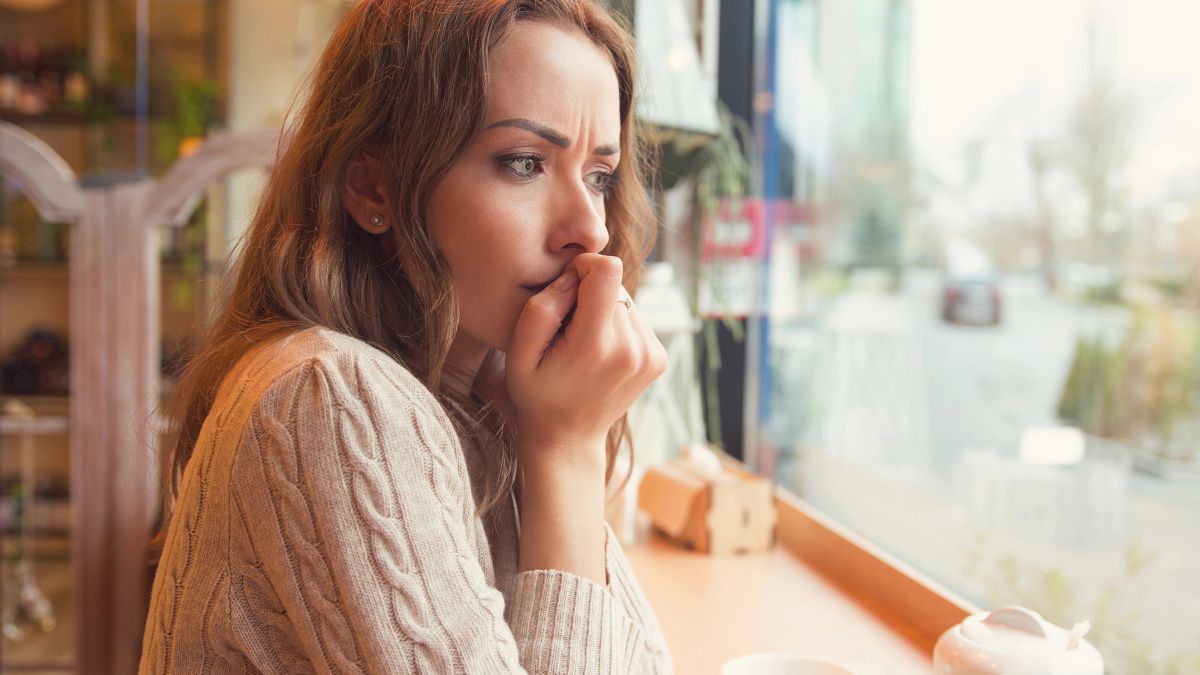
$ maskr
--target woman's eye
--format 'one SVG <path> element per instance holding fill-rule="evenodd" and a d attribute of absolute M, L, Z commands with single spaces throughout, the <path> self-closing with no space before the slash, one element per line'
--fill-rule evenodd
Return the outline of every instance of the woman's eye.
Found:
<path fill-rule="evenodd" d="M 540 172 L 542 160 L 540 157 L 532 155 L 522 155 L 503 158 L 502 164 L 522 178 L 532 178 Z"/>
<path fill-rule="evenodd" d="M 587 181 L 590 188 L 599 194 L 607 194 L 611 189 L 615 181 L 615 174 L 603 171 L 597 171 L 587 175 Z"/>

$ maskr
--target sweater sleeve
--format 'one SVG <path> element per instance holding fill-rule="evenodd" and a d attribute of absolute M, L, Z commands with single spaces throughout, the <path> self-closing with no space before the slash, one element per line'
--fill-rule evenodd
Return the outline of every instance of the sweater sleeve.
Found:
<path fill-rule="evenodd" d="M 436 672 L 630 673 L 643 670 L 647 662 L 642 624 L 631 615 L 624 596 L 594 582 L 565 572 L 544 570 L 522 573 L 516 581 L 510 627 L 501 593 L 488 582 L 481 561 L 490 560 L 482 525 L 475 516 L 467 470 L 452 427 L 433 397 L 407 372 L 343 353 L 334 360 L 315 359 L 278 378 L 255 406 L 240 443 L 233 496 L 239 513 L 256 514 L 243 521 L 260 570 L 281 604 L 296 645 L 319 672 L 417 673 Z"/>

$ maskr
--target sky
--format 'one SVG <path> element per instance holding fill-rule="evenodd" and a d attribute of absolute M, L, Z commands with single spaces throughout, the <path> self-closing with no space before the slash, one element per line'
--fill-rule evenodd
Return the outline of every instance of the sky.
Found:
<path fill-rule="evenodd" d="M 1084 27 L 1088 9 L 1098 9 L 1103 16 L 1103 35 L 1121 87 L 1133 93 L 1137 103 L 1136 149 L 1131 174 L 1134 191 L 1146 197 L 1183 169 L 1200 166 L 1200 6 L 1200 2 L 1185 0 L 914 0 L 912 44 L 912 139 L 919 158 L 936 168 L 953 173 L 963 145 L 981 133 L 1003 143 L 1058 132 L 1071 99 L 1083 80 L 1085 46 Z"/>

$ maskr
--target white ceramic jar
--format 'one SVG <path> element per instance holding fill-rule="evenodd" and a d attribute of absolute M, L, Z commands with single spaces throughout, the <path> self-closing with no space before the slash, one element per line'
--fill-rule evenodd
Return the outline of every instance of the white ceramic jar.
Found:
<path fill-rule="evenodd" d="M 934 674 L 942 675 L 1104 675 L 1103 659 L 1097 650 L 1083 638 L 1090 626 L 1088 622 L 1078 623 L 1069 631 L 1046 621 L 1036 612 L 1022 607 L 1011 606 L 969 616 L 960 624 L 946 631 L 937 642 L 934 652 Z"/>

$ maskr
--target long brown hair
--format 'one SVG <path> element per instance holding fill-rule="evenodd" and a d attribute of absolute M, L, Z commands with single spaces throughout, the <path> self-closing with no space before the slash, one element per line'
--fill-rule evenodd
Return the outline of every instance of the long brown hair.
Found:
<path fill-rule="evenodd" d="M 449 348 L 457 330 L 457 306 L 446 261 L 435 246 L 424 217 L 433 189 L 480 130 L 486 105 L 486 76 L 490 50 L 516 22 L 527 19 L 580 30 L 611 57 L 619 85 L 622 170 L 605 202 L 610 242 L 604 252 L 623 259 L 626 288 L 635 289 L 655 235 L 655 221 L 642 182 L 645 158 L 634 116 L 635 50 L 628 30 L 595 0 L 362 0 L 348 9 L 311 74 L 307 97 L 293 116 L 241 248 L 232 287 L 167 403 L 165 415 L 173 435 L 167 447 L 172 455 L 164 499 L 164 520 L 153 549 L 159 549 L 182 476 L 223 378 L 250 346 L 302 328 L 321 326 L 362 339 L 398 359 L 445 403 L 454 400 L 444 383 Z M 350 159 L 364 148 L 377 157 L 390 180 L 389 208 L 396 253 L 389 259 L 380 241 L 353 222 L 340 193 Z M 481 516 L 491 510 L 511 487 L 516 475 L 515 451 L 503 441 L 495 470 L 490 472 L 478 508 Z M 471 420 L 456 419 L 460 430 L 504 441 L 509 438 L 498 413 L 474 400 L 453 402 L 475 414 Z M 617 451 L 629 439 L 624 416 L 609 432 L 607 479 L 611 481 Z"/>

